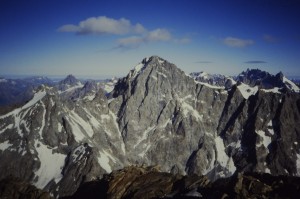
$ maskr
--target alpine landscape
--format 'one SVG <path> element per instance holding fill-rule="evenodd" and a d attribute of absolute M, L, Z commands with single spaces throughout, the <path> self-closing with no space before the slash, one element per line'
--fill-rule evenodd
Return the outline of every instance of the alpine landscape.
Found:
<path fill-rule="evenodd" d="M 53 46 L 58 49 L 63 47 L 55 39 L 49 48 L 42 48 L 48 53 L 36 52 L 36 39 L 28 50 L 36 55 L 21 52 L 23 47 L 9 48 L 9 53 L 16 52 L 16 61 L 7 59 L 8 53 L 1 53 L 0 91 L 0 198 L 59 198 L 63 199 L 82 198 L 298 198 L 300 191 L 300 112 L 299 55 L 299 46 L 270 35 L 262 35 L 264 41 L 229 37 L 221 39 L 205 38 L 202 44 L 208 48 L 201 56 L 202 47 L 194 47 L 205 33 L 187 33 L 181 39 L 175 31 L 161 28 L 150 30 L 154 23 L 147 29 L 141 24 L 133 24 L 125 18 L 115 19 L 104 16 L 91 18 L 71 24 L 61 25 L 68 22 L 69 15 L 65 14 L 65 19 L 59 24 L 54 36 L 71 45 L 70 49 L 51 51 Z M 293 17 L 294 9 L 300 6 L 296 1 L 270 3 L 268 0 L 263 3 L 256 2 L 243 4 L 232 1 L 228 8 L 248 11 L 252 9 L 269 9 L 270 15 L 279 10 L 288 18 Z M 186 10 L 194 10 L 193 6 L 212 8 L 209 3 L 191 1 L 189 6 L 182 2 L 174 4 L 170 12 L 184 10 L 183 18 L 193 15 Z M 83 39 L 89 38 L 109 46 L 106 42 L 119 36 L 113 48 L 94 52 L 95 45 Z M 288 49 L 292 48 L 295 52 L 282 56 L 269 57 L 269 52 L 279 53 L 268 49 L 281 47 Z M 102 8 L 88 7 L 92 11 L 112 13 L 109 3 L 102 1 Z M 29 5 L 35 5 L 42 10 L 45 5 L 32 0 Z M 78 49 L 70 43 L 78 39 L 82 49 Z M 254 48 L 260 45 L 265 47 L 259 56 Z M 55 3 L 57 11 L 68 5 Z M 69 32 L 75 32 L 70 42 L 67 37 Z M 5 1 L 6 9 L 12 9 L 12 4 Z M 32 67 L 37 64 L 44 64 L 46 68 Z M 60 55 L 64 50 L 68 52 L 62 60 Z M 75 50 L 83 54 L 70 58 L 71 54 L 76 55 Z M 54 10 L 54 3 L 45 4 Z M 188 49 L 189 44 L 191 49 L 198 50 L 196 54 Z M 134 8 L 145 9 L 138 3 Z M 288 58 L 285 68 L 280 65 Z M 133 65 L 138 62 L 136 66 L 126 68 L 126 64 Z M 97 72 L 101 77 L 90 76 Z M 26 4 L 16 4 L 25 9 Z M 75 2 L 73 10 L 77 6 L 82 4 Z M 213 43 L 209 48 L 206 40 Z M 161 6 L 167 8 L 166 0 Z M 25 18 L 32 20 L 33 14 Z M 8 24 L 7 33 L 12 31 Z M 37 60 L 29 61 L 34 55 Z M 237 59 L 233 63 L 227 59 Z M 10 16 L 8 12 L 0 15 Z M 11 45 L 3 40 L 5 46 Z M 256 55 L 261 60 L 254 60 Z M 51 58 L 41 59 L 47 55 Z M 20 14 L 28 13 L 23 10 Z"/>

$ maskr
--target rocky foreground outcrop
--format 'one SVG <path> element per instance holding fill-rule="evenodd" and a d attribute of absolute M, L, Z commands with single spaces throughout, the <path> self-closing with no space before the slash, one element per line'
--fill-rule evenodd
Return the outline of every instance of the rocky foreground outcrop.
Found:
<path fill-rule="evenodd" d="M 189 176 L 173 175 L 169 173 L 161 172 L 156 167 L 150 167 L 144 168 L 131 166 L 121 170 L 115 171 L 108 175 L 105 175 L 103 179 L 83 184 L 73 196 L 64 198 L 64 199 L 95 198 L 126 199 L 125 198 L 139 199 L 142 198 L 208 198 L 212 199 L 227 198 L 298 198 L 300 190 L 300 178 L 296 177 L 278 176 L 272 176 L 268 174 L 248 173 L 238 173 L 228 178 L 220 179 L 214 182 L 209 181 L 208 177 L 193 175 Z"/>
<path fill-rule="evenodd" d="M 293 198 L 298 198 L 300 190 L 300 177 L 276 176 L 271 176 L 270 174 L 248 173 L 237 173 L 228 178 L 219 179 L 213 182 L 209 180 L 206 176 L 188 175 L 190 176 L 175 175 L 160 171 L 158 167 L 141 167 L 131 166 L 123 169 L 114 171 L 110 174 L 106 175 L 101 179 L 84 183 L 72 196 L 64 197 L 60 199 L 80 199 L 84 198 L 95 199 L 103 198 L 114 199 L 124 199 L 129 198 L 133 199 L 148 198 L 205 198 L 213 199 L 226 198 L 284 198 L 288 199 Z M 0 182 L 0 199 L 52 199 L 48 192 L 42 191 L 27 183 L 23 182 L 19 179 L 5 179 Z"/>
<path fill-rule="evenodd" d="M 43 191 L 28 183 L 29 182 L 24 182 L 23 180 L 15 178 L 7 178 L 0 181 L 0 198 L 3 199 L 55 199 L 48 193 L 49 192 Z"/>

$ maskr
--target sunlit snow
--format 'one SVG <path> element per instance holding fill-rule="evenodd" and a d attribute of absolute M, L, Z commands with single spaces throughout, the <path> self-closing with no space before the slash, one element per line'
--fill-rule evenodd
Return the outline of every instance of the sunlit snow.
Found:
<path fill-rule="evenodd" d="M 218 135 L 215 139 L 216 148 L 217 156 L 217 160 L 220 164 L 222 167 L 227 168 L 230 173 L 233 174 L 236 170 L 236 168 L 233 161 L 232 157 L 228 157 L 228 156 L 225 151 L 225 147 L 222 138 L 219 136 Z"/>
<path fill-rule="evenodd" d="M 263 145 L 269 152 L 268 147 L 269 145 L 272 141 L 271 137 L 270 137 L 266 135 L 265 136 L 265 132 L 261 130 L 259 130 L 255 132 L 262 138 L 262 139 L 263 140 L 256 144 L 257 147 L 259 147 Z"/>
<path fill-rule="evenodd" d="M 36 140 L 35 147 L 38 154 L 38 157 L 40 161 L 40 167 L 36 172 L 35 170 L 35 175 L 38 176 L 38 180 L 34 183 L 35 186 L 41 189 L 43 189 L 51 180 L 55 180 L 57 183 L 63 177 L 61 173 L 65 162 L 66 155 L 58 153 L 54 153 L 52 149 L 42 143 Z"/>
<path fill-rule="evenodd" d="M 1 143 L 0 144 L 0 152 L 2 150 L 3 151 L 12 146 L 12 144 L 10 144 L 8 140 L 6 141 L 5 141 Z"/>
<path fill-rule="evenodd" d="M 258 90 L 258 86 L 252 87 L 249 86 L 245 84 L 241 83 L 242 84 L 238 86 L 238 88 L 245 99 L 248 99 L 251 95 L 255 95 L 256 94 Z"/>

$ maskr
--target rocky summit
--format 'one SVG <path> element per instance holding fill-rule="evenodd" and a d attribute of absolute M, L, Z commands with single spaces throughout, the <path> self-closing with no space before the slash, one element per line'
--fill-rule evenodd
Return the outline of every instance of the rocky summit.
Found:
<path fill-rule="evenodd" d="M 144 59 L 123 78 L 114 83 L 114 89 L 107 92 L 94 82 L 81 83 L 73 75 L 53 86 L 41 86 L 34 91 L 32 99 L 11 111 L 0 116 L 0 179 L 15 178 L 20 179 L 48 192 L 55 198 L 72 196 L 79 188 L 87 183 L 97 182 L 109 173 L 133 165 L 145 167 L 156 165 L 163 174 L 152 178 L 154 184 L 158 182 L 162 175 L 173 181 L 179 176 L 204 176 L 211 182 L 217 182 L 228 177 L 249 172 L 259 175 L 292 177 L 300 175 L 300 101 L 299 88 L 280 73 L 274 77 L 266 73 L 260 74 L 256 71 L 247 71 L 236 79 L 224 77 L 219 83 L 202 82 L 203 75 L 188 75 L 173 64 L 157 56 Z M 172 190 L 172 185 L 162 183 L 164 190 Z M 252 177 L 244 176 L 242 181 L 252 183 Z M 145 179 L 136 182 L 142 190 Z M 138 188 L 132 188 L 133 192 L 128 192 L 128 198 Z M 117 185 L 110 190 L 122 189 Z M 229 179 L 240 179 L 235 176 Z"/>

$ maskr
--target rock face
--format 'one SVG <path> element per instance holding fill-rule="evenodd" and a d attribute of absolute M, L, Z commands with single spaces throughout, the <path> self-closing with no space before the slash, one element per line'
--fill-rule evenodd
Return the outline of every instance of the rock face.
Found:
<path fill-rule="evenodd" d="M 115 199 L 130 198 L 134 199 L 145 198 L 209 198 L 213 199 L 226 198 L 299 198 L 298 194 L 300 190 L 300 178 L 284 176 L 273 176 L 266 174 L 249 173 L 245 174 L 238 173 L 228 178 L 220 179 L 214 182 L 209 181 L 207 177 L 194 175 L 187 176 L 175 175 L 168 173 L 158 171 L 157 168 L 149 167 L 148 168 L 136 167 L 131 166 L 121 170 L 115 171 L 108 175 L 105 175 L 103 179 L 83 184 L 76 193 L 69 197 L 63 199 L 97 198 L 104 198 Z"/>
<path fill-rule="evenodd" d="M 290 89 L 263 88 L 231 80 L 223 86 L 213 86 L 196 80 L 179 69 L 174 65 L 154 55 L 145 59 L 139 64 L 125 77 L 118 80 L 113 91 L 108 94 L 94 82 L 88 82 L 84 85 L 72 77 L 68 77 L 66 81 L 60 82 L 58 86 L 51 87 L 43 86 L 35 92 L 33 98 L 24 105 L 0 117 L 0 180 L 11 175 L 31 183 L 39 188 L 50 191 L 55 197 L 72 195 L 81 184 L 101 178 L 105 174 L 132 165 L 159 165 L 161 171 L 180 175 L 189 174 L 206 175 L 211 180 L 231 176 L 237 172 L 255 172 L 294 176 L 300 174 L 300 112 L 300 96 L 295 85 Z"/>
<path fill-rule="evenodd" d="M 9 198 L 17 199 L 52 199 L 54 198 L 50 196 L 50 194 L 44 191 L 38 189 L 31 185 L 27 182 L 23 182 L 23 181 L 19 179 L 10 178 L 8 179 L 4 179 L 0 181 L 0 198 L 5 199 L 11 199 Z"/>

